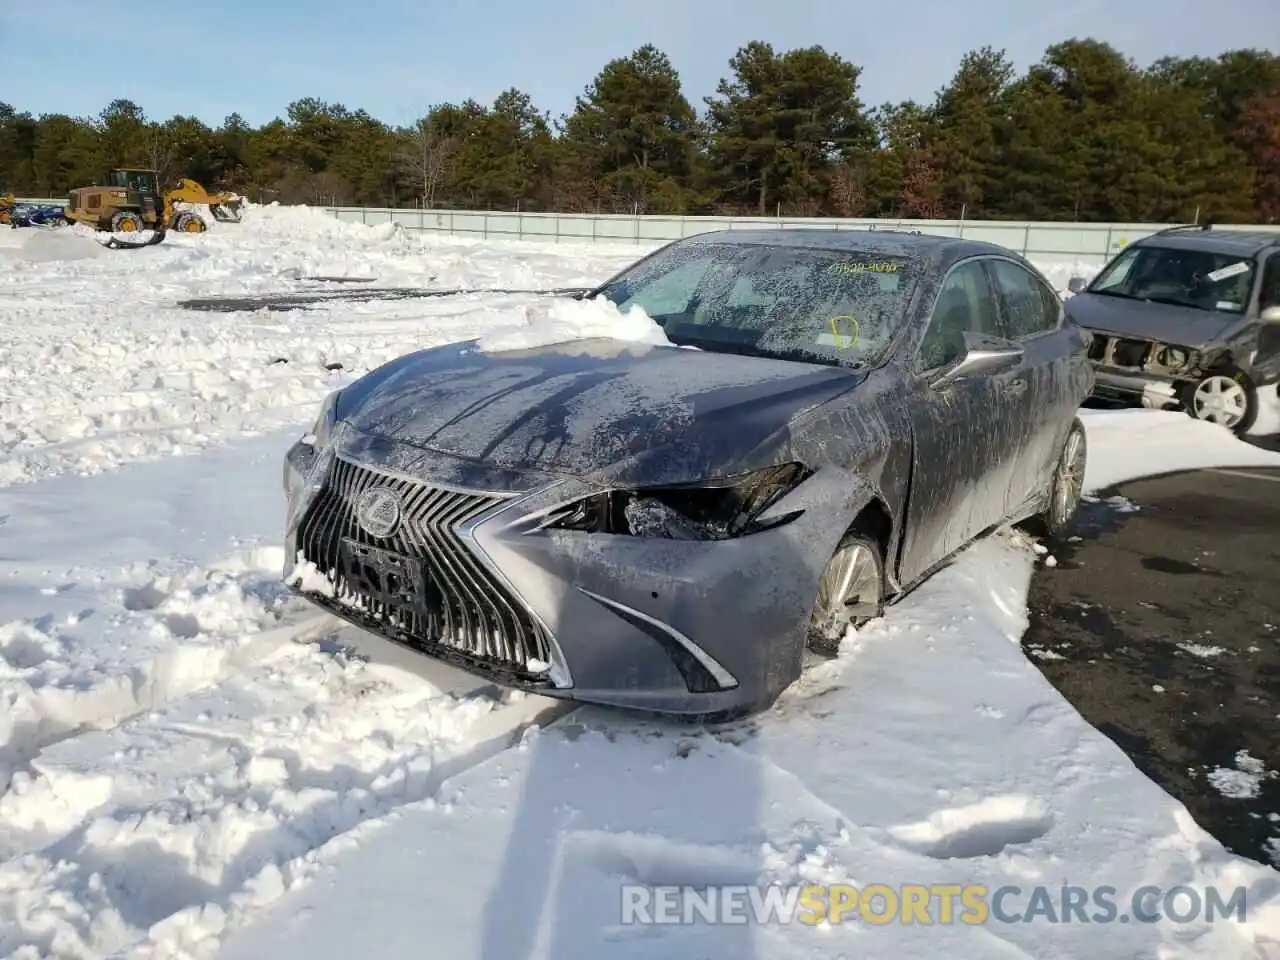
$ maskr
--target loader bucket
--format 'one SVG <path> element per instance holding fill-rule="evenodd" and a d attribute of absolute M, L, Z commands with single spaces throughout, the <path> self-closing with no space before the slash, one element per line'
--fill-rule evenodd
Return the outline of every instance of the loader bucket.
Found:
<path fill-rule="evenodd" d="M 165 239 L 166 229 L 163 224 L 158 224 L 151 237 L 143 241 L 135 243 L 122 241 L 113 236 L 103 245 L 110 249 L 130 250 L 143 248 L 159 244 Z"/>

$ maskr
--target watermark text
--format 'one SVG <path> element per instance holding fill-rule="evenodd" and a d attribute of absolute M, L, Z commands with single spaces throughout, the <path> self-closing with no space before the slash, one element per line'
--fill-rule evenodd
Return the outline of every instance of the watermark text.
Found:
<path fill-rule="evenodd" d="M 1028 924 L 1190 923 L 1246 920 L 1246 890 L 1242 886 L 1226 891 L 1215 888 L 1141 886 L 1126 894 L 1110 886 L 999 886 L 947 884 L 871 884 L 860 888 L 852 885 L 762 886 L 754 885 L 699 887 L 626 885 L 622 888 L 621 923 L 644 925 L 717 924 L 835 924 L 854 921 L 875 925 Z"/>

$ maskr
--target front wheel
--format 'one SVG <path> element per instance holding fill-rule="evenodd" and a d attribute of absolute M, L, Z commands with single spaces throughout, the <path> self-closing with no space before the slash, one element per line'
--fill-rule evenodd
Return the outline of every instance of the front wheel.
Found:
<path fill-rule="evenodd" d="M 201 233 L 206 232 L 207 226 L 203 219 L 196 214 L 189 211 L 182 211 L 175 219 L 174 228 L 177 232 L 190 233 Z"/>
<path fill-rule="evenodd" d="M 874 540 L 856 532 L 847 534 L 841 541 L 824 570 L 819 583 L 818 595 L 808 625 L 808 649 L 823 656 L 834 656 L 849 628 L 857 628 L 883 615 L 884 603 L 884 572 L 880 545 Z"/>
<path fill-rule="evenodd" d="M 1247 374 L 1237 368 L 1227 367 L 1207 374 L 1197 382 L 1183 386 L 1180 399 L 1186 411 L 1192 418 L 1209 422 L 1225 427 L 1238 435 L 1244 435 L 1253 425 L 1259 413 L 1257 390 Z"/>
<path fill-rule="evenodd" d="M 143 220 L 137 213 L 130 211 L 117 211 L 110 220 L 110 228 L 112 233 L 136 233 L 143 230 Z"/>
<path fill-rule="evenodd" d="M 1075 418 L 1063 444 L 1050 481 L 1049 501 L 1045 510 L 1032 519 L 1035 532 L 1054 537 L 1060 536 L 1066 531 L 1078 510 L 1082 498 L 1087 461 L 1087 443 L 1085 429 L 1079 418 Z"/>

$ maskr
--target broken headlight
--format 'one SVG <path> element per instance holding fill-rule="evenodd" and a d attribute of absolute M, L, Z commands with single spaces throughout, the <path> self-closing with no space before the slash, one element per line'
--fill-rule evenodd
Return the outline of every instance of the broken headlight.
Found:
<path fill-rule="evenodd" d="M 1191 352 L 1180 347 L 1170 346 L 1163 346 L 1157 349 L 1154 358 L 1158 364 L 1172 371 L 1182 370 L 1189 365 L 1191 358 Z"/>
<path fill-rule="evenodd" d="M 760 516 L 813 473 L 800 463 L 787 463 L 739 476 L 693 484 L 625 490 L 608 490 L 556 508 L 538 528 L 683 540 L 728 540 L 779 526 L 796 518 L 802 511 L 793 511 L 764 521 Z"/>

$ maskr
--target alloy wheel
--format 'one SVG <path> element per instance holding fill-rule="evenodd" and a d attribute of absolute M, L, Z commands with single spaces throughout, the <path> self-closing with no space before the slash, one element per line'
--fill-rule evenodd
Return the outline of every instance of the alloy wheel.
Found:
<path fill-rule="evenodd" d="M 817 599 L 810 624 L 810 634 L 814 645 L 827 649 L 837 649 L 849 626 L 858 627 L 881 614 L 883 589 L 881 566 L 874 547 L 870 542 L 858 539 L 845 544 L 838 549 L 829 562 L 820 580 Z"/>
<path fill-rule="evenodd" d="M 1084 451 L 1084 433 L 1078 429 L 1073 429 L 1068 437 L 1060 459 L 1055 479 L 1052 509 L 1054 525 L 1059 530 L 1069 522 L 1079 504 L 1083 489 L 1086 466 Z"/>
<path fill-rule="evenodd" d="M 1205 378 L 1197 385 L 1192 397 L 1193 415 L 1197 418 L 1231 429 L 1237 426 L 1244 418 L 1248 409 L 1248 396 L 1244 387 L 1230 376 L 1214 375 Z"/>

